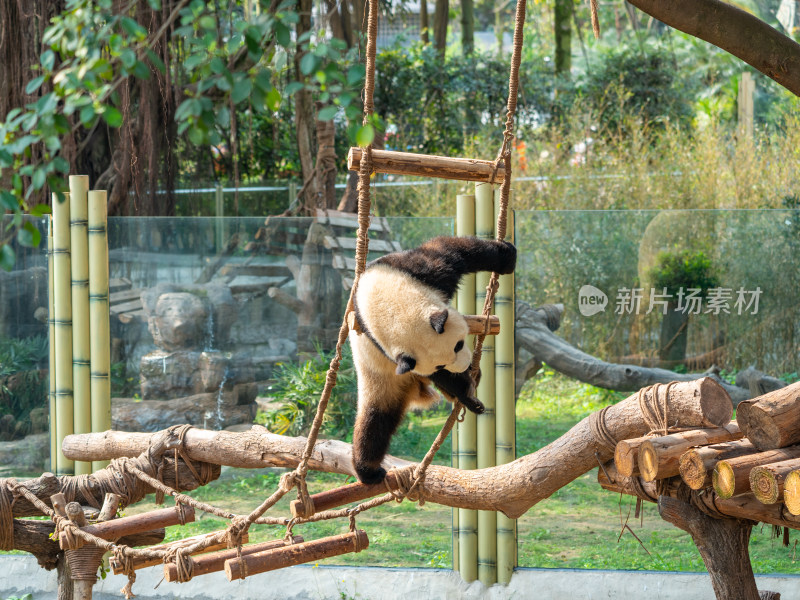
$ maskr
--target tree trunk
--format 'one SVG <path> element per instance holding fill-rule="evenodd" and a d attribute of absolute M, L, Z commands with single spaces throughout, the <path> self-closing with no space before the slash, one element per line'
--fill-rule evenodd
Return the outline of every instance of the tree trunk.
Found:
<path fill-rule="evenodd" d="M 430 27 L 427 0 L 422 0 L 420 3 L 420 40 L 426 45 L 430 43 L 429 35 Z"/>
<path fill-rule="evenodd" d="M 305 214 L 311 214 L 316 207 L 317 183 L 314 174 L 314 126 L 315 122 L 314 109 L 310 92 L 306 90 L 299 90 L 295 95 L 295 122 L 297 146 L 302 169 L 303 191 L 301 201 Z M 298 39 L 304 34 L 311 31 L 311 14 L 313 5 L 311 0 L 299 0 L 297 7 L 299 19 L 296 25 L 296 35 Z M 301 61 L 305 53 L 298 44 L 295 56 L 295 69 L 297 80 L 302 82 L 307 79 L 300 67 Z"/>
<path fill-rule="evenodd" d="M 474 50 L 474 0 L 461 0 L 462 20 L 462 50 L 464 55 L 471 55 Z"/>
<path fill-rule="evenodd" d="M 680 365 L 684 363 L 686 359 L 686 351 L 688 336 L 688 332 L 689 314 L 679 310 L 671 302 L 667 309 L 667 313 L 663 317 L 660 332 L 660 338 L 659 359 L 670 365 Z"/>
<path fill-rule="evenodd" d="M 434 46 L 442 58 L 444 58 L 446 48 L 449 11 L 449 0 L 436 0 L 434 18 Z"/>
<path fill-rule="evenodd" d="M 571 29 L 573 6 L 573 0 L 555 0 L 554 11 L 555 57 L 555 74 L 569 76 L 571 69 Z"/>
<path fill-rule="evenodd" d="M 334 120 L 324 121 L 317 120 L 316 124 L 317 136 L 317 156 L 316 167 L 318 192 L 321 197 L 321 208 L 333 209 L 337 207 L 335 186 L 336 178 L 335 128 Z M 323 103 L 317 103 L 317 113 L 324 107 Z"/>

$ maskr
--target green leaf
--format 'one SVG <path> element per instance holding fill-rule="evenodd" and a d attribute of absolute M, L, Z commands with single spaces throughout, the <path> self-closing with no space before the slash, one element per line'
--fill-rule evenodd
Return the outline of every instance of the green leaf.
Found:
<path fill-rule="evenodd" d="M 13 142 L 5 145 L 5 150 L 12 154 L 22 154 L 31 144 L 36 143 L 40 140 L 40 136 L 27 135 L 17 139 Z"/>
<path fill-rule="evenodd" d="M 0 205 L 4 207 L 7 210 L 11 211 L 15 211 L 19 209 L 19 203 L 16 197 L 11 192 L 4 190 L 0 190 Z"/>
<path fill-rule="evenodd" d="M 157 11 L 161 9 L 161 4 L 160 0 L 148 0 L 148 3 L 150 7 L 153 11 Z"/>
<path fill-rule="evenodd" d="M 26 94 L 33 94 L 41 86 L 44 81 L 45 77 L 44 75 L 41 75 L 28 82 L 25 89 Z"/>
<path fill-rule="evenodd" d="M 339 109 L 335 106 L 327 106 L 320 110 L 316 118 L 321 121 L 329 121 L 335 117 Z"/>
<path fill-rule="evenodd" d="M 102 114 L 103 120 L 110 126 L 116 128 L 121 126 L 122 122 L 122 116 L 120 112 L 116 107 L 110 106 L 106 106 Z"/>
<path fill-rule="evenodd" d="M 291 82 L 286 86 L 285 91 L 285 96 L 291 96 L 300 90 L 304 89 L 304 84 L 299 82 Z"/>
<path fill-rule="evenodd" d="M 158 55 L 150 49 L 146 49 L 146 53 L 152 65 L 156 67 L 161 73 L 166 73 L 166 68 L 164 63 Z"/>
<path fill-rule="evenodd" d="M 235 82 L 231 94 L 232 101 L 236 104 L 248 98 L 251 91 L 251 81 L 247 78 L 242 78 Z"/>
<path fill-rule="evenodd" d="M 373 127 L 368 124 L 360 127 L 356 133 L 356 141 L 357 145 L 361 147 L 365 147 L 369 145 L 374 139 L 375 133 Z"/>
<path fill-rule="evenodd" d="M 93 105 L 88 105 L 83 107 L 80 111 L 79 116 L 82 124 L 87 127 L 91 126 L 93 124 L 96 117 L 96 113 Z"/>
<path fill-rule="evenodd" d="M 45 204 L 38 204 L 29 210 L 29 215 L 36 217 L 41 217 L 45 215 L 51 213 L 51 209 L 49 205 Z"/>
<path fill-rule="evenodd" d="M 203 131 L 198 127 L 191 127 L 189 131 L 188 135 L 191 142 L 198 146 L 202 145 L 205 139 L 205 135 Z"/>
<path fill-rule="evenodd" d="M 41 240 L 41 235 L 37 228 L 28 220 L 17 232 L 17 240 L 21 245 L 29 247 L 37 247 Z"/>
<path fill-rule="evenodd" d="M 41 55 L 40 62 L 43 68 L 47 71 L 52 71 L 54 65 L 55 59 L 55 55 L 53 51 L 48 49 Z"/>
<path fill-rule="evenodd" d="M 282 46 L 288 48 L 291 42 L 291 38 L 289 28 L 282 23 L 276 22 L 274 26 L 277 42 Z"/>
<path fill-rule="evenodd" d="M 186 69 L 190 71 L 193 70 L 204 61 L 204 55 L 197 53 L 199 54 L 192 54 L 185 60 L 183 64 Z"/>
<path fill-rule="evenodd" d="M 214 18 L 209 15 L 205 15 L 200 18 L 198 22 L 199 26 L 204 29 L 210 31 L 216 31 L 216 22 Z"/>
<path fill-rule="evenodd" d="M 209 65 L 213 73 L 220 74 L 227 73 L 228 71 L 223 60 L 219 57 L 215 57 L 210 61 Z"/>
<path fill-rule="evenodd" d="M 33 189 L 37 190 L 41 189 L 44 185 L 46 180 L 46 173 L 44 169 L 40 168 L 35 170 L 32 180 Z"/>
<path fill-rule="evenodd" d="M 131 48 L 126 48 L 120 53 L 120 58 L 123 65 L 126 69 L 132 69 L 135 65 L 137 61 L 137 57 L 135 52 Z"/>
<path fill-rule="evenodd" d="M 8 244 L 3 244 L 0 248 L 0 266 L 6 271 L 11 271 L 15 263 L 15 254 L 12 248 L 10 248 Z"/>
<path fill-rule="evenodd" d="M 354 65 L 348 70 L 347 77 L 347 83 L 352 86 L 360 83 L 364 80 L 365 74 L 365 66 L 359 63 Z"/>
<path fill-rule="evenodd" d="M 145 63 L 141 61 L 137 61 L 132 70 L 133 75 L 139 79 L 146 80 L 150 78 L 151 74 L 150 70 Z"/>
<path fill-rule="evenodd" d="M 310 52 L 303 55 L 301 59 L 300 64 L 301 71 L 304 75 L 308 75 L 316 70 L 316 68 L 319 62 L 319 58 L 314 54 Z"/>
<path fill-rule="evenodd" d="M 53 161 L 53 165 L 55 170 L 65 174 L 69 173 L 70 167 L 69 162 L 64 158 L 58 155 Z"/>
<path fill-rule="evenodd" d="M 280 107 L 281 99 L 281 94 L 277 89 L 273 87 L 267 94 L 266 99 L 266 103 L 269 109 L 273 111 L 277 111 Z"/>
<path fill-rule="evenodd" d="M 13 163 L 13 156 L 9 152 L 2 148 L 0 148 L 0 168 L 4 168 L 11 167 Z"/>
<path fill-rule="evenodd" d="M 132 37 L 139 39 L 143 39 L 146 38 L 147 33 L 145 29 L 138 24 L 133 18 L 123 16 L 120 20 L 120 24 L 125 32 Z"/>

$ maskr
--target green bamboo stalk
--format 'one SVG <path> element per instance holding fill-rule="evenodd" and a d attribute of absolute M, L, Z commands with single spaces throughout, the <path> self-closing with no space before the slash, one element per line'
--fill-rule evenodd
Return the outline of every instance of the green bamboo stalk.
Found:
<path fill-rule="evenodd" d="M 495 314 L 499 317 L 501 325 L 500 334 L 495 337 L 496 411 L 496 465 L 504 464 L 515 460 L 515 371 L 514 324 L 515 320 L 514 291 L 514 274 L 500 276 L 498 290 L 495 300 Z M 516 521 L 498 512 L 497 517 L 497 574 L 499 583 L 507 584 L 510 580 L 516 565 Z M 514 214 L 508 210 L 506 240 L 514 242 Z M 495 197 L 495 220 L 499 209 L 499 192 Z"/>
<path fill-rule="evenodd" d="M 458 562 L 454 562 L 454 568 L 458 569 L 463 579 L 469 582 L 474 581 L 478 575 L 478 514 L 476 510 L 456 509 L 458 516 L 456 533 L 458 541 Z M 456 464 L 459 469 L 477 469 L 477 422 L 475 413 L 466 410 L 463 422 L 459 423 L 453 440 L 457 439 Z M 475 234 L 475 195 L 457 195 L 456 233 L 460 236 L 471 236 Z M 475 274 L 464 275 L 456 297 L 457 307 L 462 314 L 475 314 Z M 474 343 L 472 338 L 469 343 Z"/>
<path fill-rule="evenodd" d="M 66 436 L 73 434 L 73 407 L 72 325 L 70 246 L 70 198 L 67 192 L 60 203 L 53 193 L 53 262 L 54 284 L 54 323 L 56 388 L 55 393 L 56 412 L 55 416 L 56 428 L 56 445 L 57 451 L 56 474 L 61 475 L 74 475 L 74 461 L 67 459 L 61 451 L 61 443 Z"/>
<path fill-rule="evenodd" d="M 103 432 L 111 429 L 110 347 L 109 298 L 109 272 L 107 226 L 107 191 L 89 191 L 88 197 L 89 298 L 91 350 L 90 354 L 91 372 L 91 432 Z M 92 461 L 92 471 L 96 472 L 108 465 L 108 461 Z"/>
<path fill-rule="evenodd" d="M 53 220 L 51 215 L 48 219 L 47 245 L 48 253 L 48 335 L 49 357 L 49 408 L 48 417 L 50 437 L 50 464 L 49 471 L 57 472 L 58 456 L 58 447 L 56 431 L 56 386 L 55 367 L 56 363 L 54 286 L 53 243 Z"/>
<path fill-rule="evenodd" d="M 73 429 L 76 434 L 91 433 L 90 359 L 88 245 L 88 175 L 69 176 L 70 200 L 70 238 L 72 309 L 72 346 L 74 417 Z M 91 474 L 91 462 L 75 461 L 75 475 Z"/>
<path fill-rule="evenodd" d="M 482 376 L 477 392 L 479 398 L 486 408 L 485 412 L 477 417 L 477 467 L 481 469 L 495 466 L 495 417 L 496 403 L 495 399 L 494 336 L 485 337 L 480 365 Z M 492 511 L 478 511 L 478 579 L 485 585 L 491 585 L 497 582 L 497 550 L 496 513 Z M 493 186 L 489 184 L 476 184 L 476 236 L 485 239 L 494 239 L 494 195 Z M 490 277 L 489 273 L 481 272 L 476 275 L 476 306 L 480 311 L 483 306 Z"/>

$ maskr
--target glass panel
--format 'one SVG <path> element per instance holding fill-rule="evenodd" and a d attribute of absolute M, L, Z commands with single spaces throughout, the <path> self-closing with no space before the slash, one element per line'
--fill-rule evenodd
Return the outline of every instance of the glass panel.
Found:
<path fill-rule="evenodd" d="M 48 286 L 46 220 L 28 218 L 42 235 L 42 242 L 36 249 L 20 245 L 13 238 L 8 242 L 16 253 L 16 263 L 11 273 L 0 269 L 0 477 L 40 475 L 49 462 L 48 395 Z M 3 233 L 11 223 L 11 216 L 3 216 L 0 221 Z"/>
<path fill-rule="evenodd" d="M 800 211 L 759 210 L 755 211 L 545 211 L 516 213 L 516 239 L 520 257 L 516 273 L 517 299 L 535 306 L 562 303 L 565 309 L 556 334 L 580 350 L 610 362 L 662 367 L 679 371 L 700 373 L 715 365 L 731 383 L 735 373 L 752 365 L 768 374 L 791 382 L 798 379 L 800 310 L 796 301 L 800 268 Z M 689 536 L 660 519 L 654 504 L 645 503 L 643 527 L 635 516 L 635 498 L 602 491 L 596 482 L 596 468 L 532 508 L 519 522 L 519 561 L 525 567 L 623 568 L 666 570 L 705 570 Z M 530 454 L 563 434 L 580 419 L 632 393 L 605 391 L 560 375 L 545 365 L 523 388 L 517 403 L 517 456 Z M 769 528 L 754 529 L 750 552 L 755 571 L 796 571 L 787 553 L 770 539 Z M 518 341 L 519 358 L 526 360 L 532 356 Z"/>

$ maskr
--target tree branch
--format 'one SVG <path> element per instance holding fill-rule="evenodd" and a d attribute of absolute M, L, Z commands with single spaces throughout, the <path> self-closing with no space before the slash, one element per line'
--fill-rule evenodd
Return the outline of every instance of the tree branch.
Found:
<path fill-rule="evenodd" d="M 741 59 L 769 77 L 796 95 L 800 97 L 800 45 L 763 21 L 731 4 L 717 0 L 672 0 L 668 2 L 661 0 L 629 0 L 632 5 L 670 26 L 714 45 Z"/>

